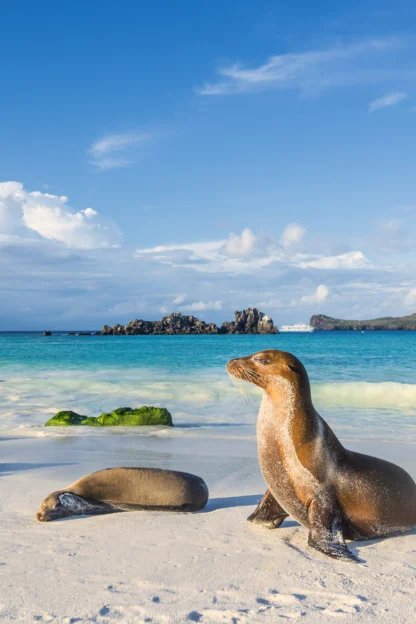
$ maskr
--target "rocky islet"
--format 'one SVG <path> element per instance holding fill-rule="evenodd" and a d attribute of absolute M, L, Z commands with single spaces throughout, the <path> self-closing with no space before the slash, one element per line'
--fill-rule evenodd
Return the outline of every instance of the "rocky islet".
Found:
<path fill-rule="evenodd" d="M 271 318 L 255 308 L 249 308 L 245 311 L 234 311 L 235 321 L 225 322 L 219 327 L 213 323 L 207 323 L 193 316 L 182 315 L 179 311 L 156 321 L 148 321 L 136 319 L 131 321 L 124 326 L 117 323 L 114 327 L 105 324 L 100 334 L 105 335 L 177 335 L 220 334 L 277 334 L 278 330 Z"/>

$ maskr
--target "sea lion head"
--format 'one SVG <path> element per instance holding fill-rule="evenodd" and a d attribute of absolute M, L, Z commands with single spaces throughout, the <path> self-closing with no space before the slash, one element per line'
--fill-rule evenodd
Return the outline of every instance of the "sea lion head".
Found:
<path fill-rule="evenodd" d="M 309 390 L 309 382 L 307 373 L 303 365 L 300 360 L 290 353 L 278 350 L 264 350 L 249 356 L 230 360 L 227 365 L 227 371 L 235 377 L 252 383 L 267 391 L 272 391 L 276 386 L 276 380 L 287 380 L 292 386 L 304 390 Z"/>
<path fill-rule="evenodd" d="M 37 521 L 46 522 L 73 515 L 79 515 L 85 507 L 86 501 L 80 496 L 71 492 L 56 491 L 46 497 L 41 504 L 40 510 L 36 514 Z"/>

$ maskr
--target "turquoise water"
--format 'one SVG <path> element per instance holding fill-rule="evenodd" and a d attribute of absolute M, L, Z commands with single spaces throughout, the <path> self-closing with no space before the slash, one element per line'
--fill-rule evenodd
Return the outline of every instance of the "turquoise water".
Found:
<path fill-rule="evenodd" d="M 60 409 L 72 409 L 93 415 L 124 405 L 134 406 L 143 404 L 164 405 L 171 410 L 176 423 L 186 425 L 252 425 L 255 421 L 259 398 L 256 388 L 244 383 L 249 401 L 244 403 L 239 393 L 226 374 L 225 365 L 230 358 L 246 355 L 268 348 L 290 351 L 302 360 L 309 373 L 316 407 L 327 419 L 351 434 L 357 427 L 365 430 L 368 435 L 383 436 L 414 435 L 416 431 L 416 332 L 315 332 L 311 334 L 285 334 L 266 336 L 89 336 L 83 337 L 60 335 L 45 337 L 37 333 L 0 333 L 0 427 L 3 431 L 24 430 L 28 434 L 40 434 L 41 426 L 50 415 Z"/>

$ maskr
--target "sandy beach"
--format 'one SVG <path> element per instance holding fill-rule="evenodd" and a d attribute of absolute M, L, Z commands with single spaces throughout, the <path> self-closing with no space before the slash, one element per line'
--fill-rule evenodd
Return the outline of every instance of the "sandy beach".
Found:
<path fill-rule="evenodd" d="M 309 623 L 338 620 L 346 622 L 414 622 L 416 617 L 416 532 L 395 538 L 349 544 L 363 563 L 349 564 L 334 561 L 308 549 L 306 530 L 289 518 L 280 529 L 272 531 L 253 526 L 245 520 L 264 492 L 265 485 L 258 466 L 254 426 L 217 428 L 159 429 L 140 434 L 70 435 L 27 437 L 3 437 L 0 441 L 0 500 L 2 523 L 0 559 L 0 622 L 75 624 L 88 623 L 106 624 L 111 622 L 168 624 L 187 622 L 216 623 L 273 622 L 296 619 Z M 136 512 L 94 517 L 71 518 L 40 525 L 33 516 L 45 495 L 99 468 L 118 466 L 157 466 L 193 472 L 205 478 L 210 490 L 210 502 L 204 511 L 194 514 Z M 415 444 L 341 439 L 351 449 L 377 455 L 400 464 L 416 478 Z"/>
<path fill-rule="evenodd" d="M 273 624 L 294 621 L 307 624 L 416 624 L 416 186 L 415 182 L 416 102 L 416 0 L 278 1 L 92 1 L 10 0 L 1 4 L 0 227 L 0 624 Z M 120 467 L 157 468 L 159 472 L 119 470 L 85 479 L 70 492 L 67 487 L 92 473 Z M 393 534 L 390 538 L 350 542 L 345 538 Z M 166 474 L 163 469 L 192 473 L 201 479 Z M 264 497 L 255 524 L 247 521 Z M 77 511 L 98 512 L 89 516 L 62 516 Z M 395 465 L 344 452 L 345 448 Z M 159 509 L 199 509 L 194 513 Z"/>

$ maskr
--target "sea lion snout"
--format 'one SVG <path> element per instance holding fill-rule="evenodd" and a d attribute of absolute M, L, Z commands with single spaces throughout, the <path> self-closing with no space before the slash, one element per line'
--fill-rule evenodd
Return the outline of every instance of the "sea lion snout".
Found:
<path fill-rule="evenodd" d="M 300 361 L 292 354 L 284 351 L 270 349 L 259 352 L 249 356 L 230 360 L 227 365 L 227 371 L 235 377 L 252 383 L 269 392 L 276 392 L 276 381 L 280 379 L 284 379 L 296 386 L 303 386 L 308 397 L 310 393 L 308 376 L 304 367 Z"/>
<path fill-rule="evenodd" d="M 60 493 L 56 492 L 51 494 L 42 501 L 39 511 L 35 515 L 36 519 L 40 522 L 47 522 L 64 516 L 69 515 L 62 505 L 60 501 Z"/>
<path fill-rule="evenodd" d="M 287 356 L 292 357 L 291 354 L 276 350 L 266 350 L 241 358 L 235 358 L 229 361 L 227 365 L 227 371 L 235 377 L 248 381 L 262 388 L 266 387 L 268 383 L 268 379 L 273 376 L 283 376 L 288 369 L 287 364 Z"/>
<path fill-rule="evenodd" d="M 231 359 L 226 366 L 228 373 L 239 379 L 241 379 L 253 383 L 262 388 L 266 388 L 266 378 L 264 373 L 265 371 L 258 370 L 256 363 L 256 357 L 260 363 L 260 356 L 263 353 L 255 355 Z M 266 361 L 264 357 L 264 361 Z"/>

